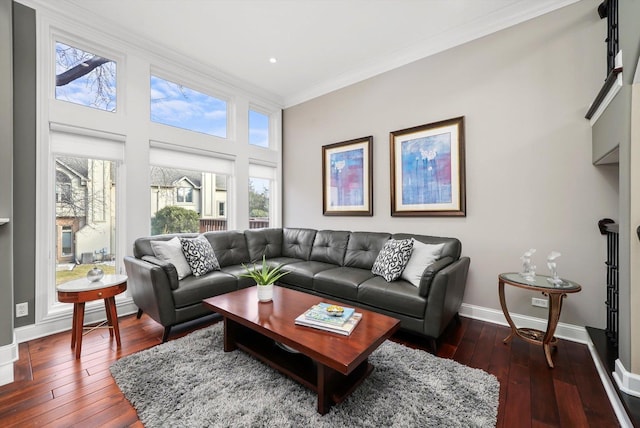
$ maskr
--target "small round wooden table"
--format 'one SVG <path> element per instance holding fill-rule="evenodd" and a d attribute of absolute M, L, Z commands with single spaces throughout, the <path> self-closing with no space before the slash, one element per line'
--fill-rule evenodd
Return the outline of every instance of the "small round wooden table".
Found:
<path fill-rule="evenodd" d="M 555 332 L 560 316 L 562 306 L 562 302 L 568 293 L 575 293 L 581 291 L 581 286 L 574 282 L 563 279 L 560 284 L 555 284 L 550 281 L 553 278 L 543 275 L 537 275 L 529 280 L 518 273 L 503 273 L 499 275 L 498 288 L 501 307 L 505 317 L 511 329 L 511 333 L 503 341 L 506 345 L 515 335 L 530 343 L 541 345 L 543 348 L 547 363 L 550 368 L 554 367 L 551 355 L 551 347 L 557 345 L 557 340 L 554 336 Z M 538 291 L 547 296 L 549 302 L 547 327 L 545 333 L 539 330 L 528 328 L 517 328 L 511 318 L 506 305 L 504 290 L 505 283 L 506 284 L 532 291 Z"/>
<path fill-rule="evenodd" d="M 121 342 L 119 333 L 117 313 L 115 301 L 115 296 L 125 291 L 127 287 L 127 275 L 105 275 L 100 281 L 92 282 L 85 278 L 71 281 L 57 286 L 57 295 L 60 302 L 74 304 L 71 349 L 75 348 L 75 359 L 80 358 L 84 325 L 84 311 L 86 302 L 102 299 L 104 300 L 107 322 L 111 338 L 115 335 L 117 346 L 121 347 Z M 88 327 L 90 332 L 101 325 L 93 327 Z"/>

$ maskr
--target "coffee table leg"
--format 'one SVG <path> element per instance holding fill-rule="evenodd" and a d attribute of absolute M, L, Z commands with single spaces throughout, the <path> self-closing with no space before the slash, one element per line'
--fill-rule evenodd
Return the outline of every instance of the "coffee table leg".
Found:
<path fill-rule="evenodd" d="M 326 414 L 334 403 L 331 396 L 332 395 L 334 376 L 335 372 L 328 367 L 324 366 L 323 364 L 317 363 L 317 393 L 318 397 L 317 406 L 317 411 L 322 415 Z"/>
<path fill-rule="evenodd" d="M 234 351 L 237 347 L 235 338 L 237 333 L 237 324 L 229 319 L 225 317 L 223 320 L 224 326 L 224 336 L 223 340 L 224 344 L 224 351 L 229 352 Z"/>

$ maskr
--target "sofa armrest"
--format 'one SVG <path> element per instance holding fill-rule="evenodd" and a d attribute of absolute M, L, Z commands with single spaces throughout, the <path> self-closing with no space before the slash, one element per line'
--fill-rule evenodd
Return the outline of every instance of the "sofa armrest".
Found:
<path fill-rule="evenodd" d="M 454 262 L 453 257 L 447 256 L 438 260 L 424 269 L 419 286 L 419 294 L 421 297 L 425 297 L 428 295 L 431 285 L 436 274 L 444 268 Z"/>
<path fill-rule="evenodd" d="M 164 260 L 162 260 L 154 256 L 146 255 L 141 259 L 155 265 L 160 266 L 164 270 L 167 275 L 171 289 L 176 290 L 179 286 L 177 270 L 173 264 Z"/>
<path fill-rule="evenodd" d="M 124 256 L 124 262 L 128 277 L 128 288 L 137 307 L 163 326 L 169 326 L 175 324 L 176 320 L 175 313 L 175 305 L 168 277 L 164 269 L 158 265 L 139 259 L 129 256 Z"/>
<path fill-rule="evenodd" d="M 450 264 L 435 274 L 431 284 L 427 297 L 427 302 L 425 314 L 424 331 L 425 334 L 432 337 L 439 337 L 451 320 L 458 312 L 461 305 L 465 290 L 467 277 L 470 261 L 469 257 L 463 257 Z"/>

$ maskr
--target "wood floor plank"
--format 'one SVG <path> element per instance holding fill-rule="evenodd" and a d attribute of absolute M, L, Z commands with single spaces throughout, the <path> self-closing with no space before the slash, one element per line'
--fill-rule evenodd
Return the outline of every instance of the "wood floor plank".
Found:
<path fill-rule="evenodd" d="M 546 361 L 542 347 L 537 345 L 529 344 L 530 352 L 530 372 L 532 397 L 544 397 L 543 400 L 532 399 L 532 419 L 539 423 L 551 426 L 559 426 L 559 415 L 553 380 L 553 369 L 549 368 Z"/>
<path fill-rule="evenodd" d="M 14 369 L 20 380 L 8 385 L 0 386 L 0 427 L 78 426 L 83 428 L 98 426 L 143 428 L 134 409 L 119 390 L 110 374 L 109 366 L 122 357 L 157 345 L 161 342 L 163 328 L 145 315 L 139 320 L 132 315 L 120 318 L 121 349 L 117 348 L 107 332 L 93 332 L 86 336 L 81 358 L 77 361 L 70 346 L 70 331 L 20 344 L 19 362 Z M 500 383 L 500 393 L 497 426 L 502 428 L 523 427 L 551 427 L 580 426 L 586 418 L 590 427 L 619 427 L 586 345 L 561 340 L 558 351 L 553 354 L 557 369 L 548 368 L 541 348 L 516 338 L 506 345 L 501 340 L 508 335 L 509 328 L 463 317 L 459 323 L 452 323 L 439 340 L 436 355 L 453 359 L 461 363 L 481 368 L 495 375 Z M 430 350 L 428 341 L 419 336 L 399 333 L 392 339 L 417 349 Z M 196 329 L 212 324 L 218 319 L 204 321 L 176 329 L 170 340 L 183 336 Z"/>
<path fill-rule="evenodd" d="M 505 388 L 506 402 L 504 409 L 504 413 L 499 414 L 499 419 L 500 425 L 506 428 L 531 426 L 531 406 L 532 400 L 530 376 L 529 368 L 510 360 L 509 379 L 505 384 L 501 384 L 501 389 Z"/>
<path fill-rule="evenodd" d="M 557 404 L 559 412 L 560 422 L 560 426 L 569 428 L 574 427 L 588 427 L 589 423 L 585 414 L 577 387 L 557 379 L 554 379 L 554 387 L 556 394 Z"/>

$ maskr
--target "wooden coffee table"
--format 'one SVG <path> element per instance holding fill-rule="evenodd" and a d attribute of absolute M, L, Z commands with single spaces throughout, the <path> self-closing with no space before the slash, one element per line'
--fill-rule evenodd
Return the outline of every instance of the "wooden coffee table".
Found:
<path fill-rule="evenodd" d="M 265 303 L 258 302 L 256 286 L 209 298 L 202 302 L 205 306 L 222 315 L 224 320 L 224 351 L 228 352 L 239 348 L 316 392 L 318 396 L 317 409 L 320 414 L 325 414 L 333 404 L 341 403 L 372 371 L 374 366 L 368 362 L 368 356 L 400 327 L 399 320 L 367 310 L 356 308 L 364 316 L 349 337 L 294 324 L 294 319 L 313 305 L 320 302 L 339 303 L 325 298 L 275 286 L 273 301 Z M 277 341 L 296 351 L 290 352 L 277 345 Z"/>

